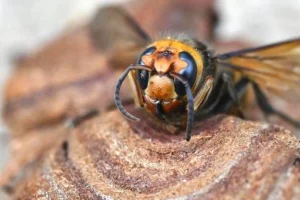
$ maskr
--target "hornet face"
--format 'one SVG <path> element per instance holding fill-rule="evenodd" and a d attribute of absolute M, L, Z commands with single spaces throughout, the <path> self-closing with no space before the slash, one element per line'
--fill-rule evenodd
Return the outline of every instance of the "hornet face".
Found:
<path fill-rule="evenodd" d="M 185 109 L 187 99 L 185 86 L 181 81 L 174 77 L 174 75 L 178 75 L 188 82 L 188 86 L 191 88 L 192 94 L 196 88 L 196 84 L 201 77 L 203 66 L 202 58 L 199 53 L 189 46 L 177 41 L 168 39 L 155 42 L 152 44 L 143 52 L 138 60 L 138 64 L 147 66 L 151 68 L 151 71 L 143 70 L 137 70 L 135 80 L 136 78 L 139 90 L 141 90 L 145 108 L 155 115 L 161 118 L 174 116 L 175 113 L 178 113 Z"/>
<path fill-rule="evenodd" d="M 211 61 L 207 49 L 203 44 L 188 38 L 184 39 L 175 39 L 168 37 L 168 38 L 156 41 L 149 45 L 141 54 L 136 65 L 130 65 L 120 78 L 116 88 L 115 102 L 117 106 L 124 116 L 134 121 L 139 120 L 127 112 L 121 104 L 119 97 L 119 91 L 122 83 L 128 74 L 130 78 L 135 96 L 136 103 L 157 117 L 178 126 L 183 126 L 187 128 L 187 137 L 189 139 L 194 117 L 194 111 L 204 103 L 213 85 L 213 80 L 214 68 L 210 65 Z"/>

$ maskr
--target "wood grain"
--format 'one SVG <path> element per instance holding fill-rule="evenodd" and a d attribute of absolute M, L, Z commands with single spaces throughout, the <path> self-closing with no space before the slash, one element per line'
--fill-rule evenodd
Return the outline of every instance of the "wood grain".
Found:
<path fill-rule="evenodd" d="M 30 199 L 38 197 L 42 199 L 189 199 L 250 199 L 297 199 L 300 194 L 300 160 L 299 141 L 288 131 L 280 127 L 246 121 L 232 117 L 218 116 L 197 124 L 191 141 L 187 142 L 183 139 L 184 131 L 177 135 L 171 135 L 147 114 L 141 111 L 135 112 L 142 119 L 140 123 L 126 122 L 116 110 L 102 115 L 86 122 L 73 131 L 69 141 L 68 155 L 62 147 L 52 151 L 41 164 L 39 169 L 32 178 L 22 186 L 16 194 L 16 199 Z"/>

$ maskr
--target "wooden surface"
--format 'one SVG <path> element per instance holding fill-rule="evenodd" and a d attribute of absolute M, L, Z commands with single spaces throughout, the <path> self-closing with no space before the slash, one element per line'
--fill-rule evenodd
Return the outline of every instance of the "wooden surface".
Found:
<path fill-rule="evenodd" d="M 16 199 L 30 199 L 38 197 L 42 199 L 166 199 L 170 198 L 181 199 L 297 199 L 300 195 L 300 162 L 299 141 L 287 131 L 277 126 L 271 126 L 264 123 L 247 122 L 233 117 L 218 116 L 197 124 L 191 141 L 187 142 L 183 139 L 184 131 L 178 135 L 170 135 L 146 114 L 142 112 L 138 113 L 142 120 L 138 123 L 129 123 L 125 121 L 118 111 L 108 112 L 84 123 L 72 131 L 67 150 L 61 147 L 54 150 L 41 162 L 40 167 L 35 173 L 16 193 Z"/>

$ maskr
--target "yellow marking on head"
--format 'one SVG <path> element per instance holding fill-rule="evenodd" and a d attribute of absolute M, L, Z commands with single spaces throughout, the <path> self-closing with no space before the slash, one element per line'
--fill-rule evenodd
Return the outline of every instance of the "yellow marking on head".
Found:
<path fill-rule="evenodd" d="M 195 87 L 200 80 L 203 70 L 203 59 L 201 55 L 194 47 L 177 40 L 166 38 L 168 39 L 164 39 L 156 41 L 150 45 L 148 47 L 155 46 L 156 50 L 154 54 L 149 55 L 153 59 L 156 70 L 161 70 L 157 72 L 165 73 L 169 71 L 172 63 L 173 70 L 175 73 L 179 73 L 181 69 L 185 68 L 187 64 L 186 62 L 180 59 L 179 58 L 179 53 L 182 52 L 186 52 L 190 54 L 194 59 L 196 63 L 197 67 L 197 76 L 194 84 L 192 88 L 192 90 L 196 88 Z M 173 53 L 174 55 L 173 59 L 170 59 L 168 64 L 166 60 L 160 61 L 156 58 L 156 54 L 155 53 L 159 52 L 163 52 L 161 51 L 169 51 Z M 157 64 L 155 63 L 158 62 Z"/>
<path fill-rule="evenodd" d="M 148 86 L 146 90 L 145 91 L 146 95 L 152 99 L 157 100 L 169 100 L 173 99 L 177 97 L 177 94 L 175 93 L 173 81 L 168 77 L 167 76 L 163 76 L 161 77 L 157 75 L 155 75 L 150 77 Z"/>

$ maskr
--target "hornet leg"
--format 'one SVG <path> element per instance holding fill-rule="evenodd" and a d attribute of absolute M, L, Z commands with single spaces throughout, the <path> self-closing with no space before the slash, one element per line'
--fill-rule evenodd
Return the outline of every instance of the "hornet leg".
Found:
<path fill-rule="evenodd" d="M 257 101 L 259 107 L 264 113 L 266 117 L 270 115 L 276 115 L 288 122 L 294 126 L 300 128 L 300 122 L 293 119 L 287 115 L 281 112 L 274 109 L 263 92 L 259 87 L 257 84 L 252 82 L 252 85 L 255 92 L 256 101 Z"/>
<path fill-rule="evenodd" d="M 196 119 L 199 120 L 209 117 L 214 114 L 221 113 L 225 113 L 234 105 L 240 106 L 240 100 L 244 94 L 247 86 L 249 82 L 248 79 L 243 78 L 240 80 L 234 85 L 234 84 L 230 75 L 224 73 L 224 75 L 222 75 L 222 79 L 224 82 L 221 87 L 220 91 L 212 103 L 203 109 L 196 113 Z M 239 107 L 240 112 L 241 118 L 243 118 L 243 114 L 240 108 Z"/>
<path fill-rule="evenodd" d="M 243 113 L 242 110 L 238 93 L 237 89 L 235 87 L 234 83 L 232 79 L 232 76 L 228 75 L 230 74 L 224 73 L 223 73 L 222 77 L 224 81 L 227 85 L 229 95 L 233 101 L 233 103 L 237 106 L 238 110 L 238 112 L 239 116 L 243 119 L 245 118 Z"/>

